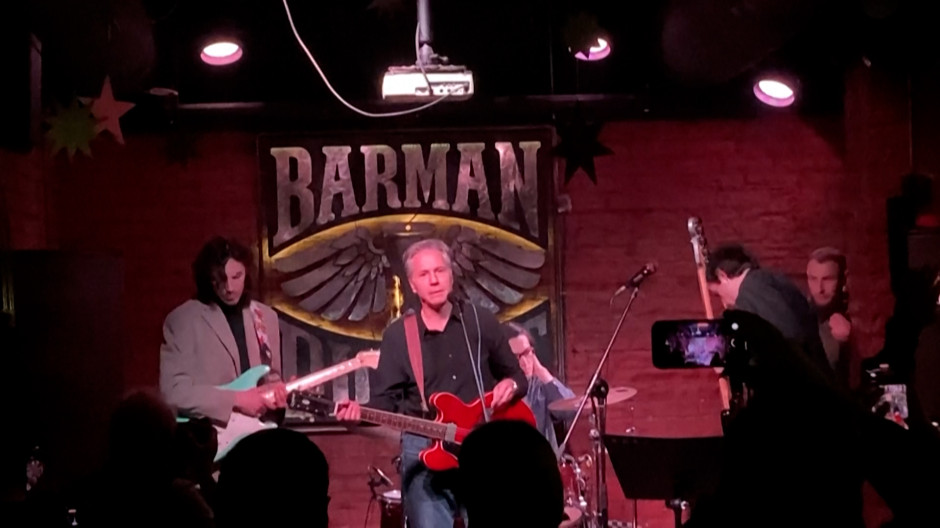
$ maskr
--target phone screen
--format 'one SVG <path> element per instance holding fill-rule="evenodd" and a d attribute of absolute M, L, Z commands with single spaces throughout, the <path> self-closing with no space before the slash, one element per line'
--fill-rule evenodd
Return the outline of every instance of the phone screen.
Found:
<path fill-rule="evenodd" d="M 656 368 L 665 369 L 716 367 L 724 366 L 731 338 L 722 332 L 722 319 L 712 320 L 670 320 L 658 321 L 653 324 L 651 332 L 653 364 Z"/>

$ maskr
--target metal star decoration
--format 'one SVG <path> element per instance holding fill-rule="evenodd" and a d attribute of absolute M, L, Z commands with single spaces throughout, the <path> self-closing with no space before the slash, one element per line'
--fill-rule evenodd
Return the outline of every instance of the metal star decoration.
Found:
<path fill-rule="evenodd" d="M 98 122 L 97 129 L 99 132 L 107 129 L 119 144 L 124 144 L 124 140 L 120 125 L 119 118 L 136 105 L 132 103 L 114 100 L 114 98 L 109 77 L 105 77 L 104 83 L 101 91 L 99 97 L 93 100 L 91 104 L 91 109 L 92 113 Z"/>
<path fill-rule="evenodd" d="M 45 120 L 50 127 L 45 136 L 51 141 L 51 152 L 53 156 L 64 148 L 67 152 L 70 161 L 77 150 L 91 158 L 90 143 L 97 134 L 96 121 L 92 114 L 91 110 L 77 99 L 73 99 L 68 107 L 64 108 L 60 105 L 56 104 L 56 113 Z"/>
<path fill-rule="evenodd" d="M 557 125 L 556 128 L 560 137 L 560 142 L 554 149 L 554 155 L 565 158 L 565 185 L 571 180 L 578 169 L 582 169 L 596 186 L 597 180 L 594 161 L 595 156 L 614 154 L 610 149 L 600 143 L 597 138 L 603 126 L 603 123 L 588 123 L 581 120 L 576 120 L 571 122 Z"/>

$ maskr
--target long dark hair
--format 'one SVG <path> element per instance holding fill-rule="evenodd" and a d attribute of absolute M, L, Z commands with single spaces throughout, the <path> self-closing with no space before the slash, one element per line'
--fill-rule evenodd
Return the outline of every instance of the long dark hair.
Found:
<path fill-rule="evenodd" d="M 236 241 L 217 236 L 207 242 L 201 249 L 192 265 L 193 275 L 196 287 L 196 298 L 200 301 L 207 304 L 213 303 L 221 304 L 213 286 L 213 280 L 225 280 L 225 265 L 229 259 L 234 259 L 244 265 L 246 269 L 244 293 L 239 301 L 239 306 L 243 306 L 250 299 L 253 272 L 251 251 L 245 246 Z"/>

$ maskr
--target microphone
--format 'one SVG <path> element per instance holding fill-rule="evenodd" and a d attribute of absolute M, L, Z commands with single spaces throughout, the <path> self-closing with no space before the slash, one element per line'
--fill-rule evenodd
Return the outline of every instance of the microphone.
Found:
<path fill-rule="evenodd" d="M 376 474 L 380 482 L 386 486 L 393 487 L 394 485 L 391 479 L 378 468 L 374 466 L 370 465 L 369 468 L 370 471 Z"/>
<path fill-rule="evenodd" d="M 636 288 L 650 275 L 654 274 L 657 269 L 657 264 L 651 261 L 647 263 L 626 282 L 617 289 L 614 294 L 615 297 L 630 288 Z"/>

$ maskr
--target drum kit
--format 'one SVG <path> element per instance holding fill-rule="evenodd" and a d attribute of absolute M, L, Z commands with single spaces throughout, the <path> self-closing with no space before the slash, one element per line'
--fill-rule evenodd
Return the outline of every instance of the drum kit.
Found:
<path fill-rule="evenodd" d="M 596 455 L 589 453 L 576 457 L 564 452 L 559 459 L 559 467 L 564 493 L 564 519 L 558 528 L 599 528 L 602 514 L 598 507 L 603 503 L 600 494 L 606 495 L 601 475 L 595 463 Z M 397 489 L 391 489 L 377 494 L 377 488 L 381 486 L 393 486 L 393 482 L 378 469 L 370 467 L 373 476 L 369 482 L 373 497 L 380 506 L 380 528 L 402 528 L 406 526 L 401 491 Z M 636 389 L 628 387 L 616 387 L 609 390 L 606 397 L 606 405 L 618 404 L 633 398 L 637 393 Z M 556 413 L 577 412 L 581 404 L 581 398 L 575 397 L 552 402 L 548 409 Z M 601 434 L 596 420 L 597 411 L 596 405 L 590 433 L 595 453 L 601 448 Z M 591 469 L 595 470 L 595 478 L 591 479 Z M 397 468 L 398 463 L 397 458 L 393 462 Z"/>

